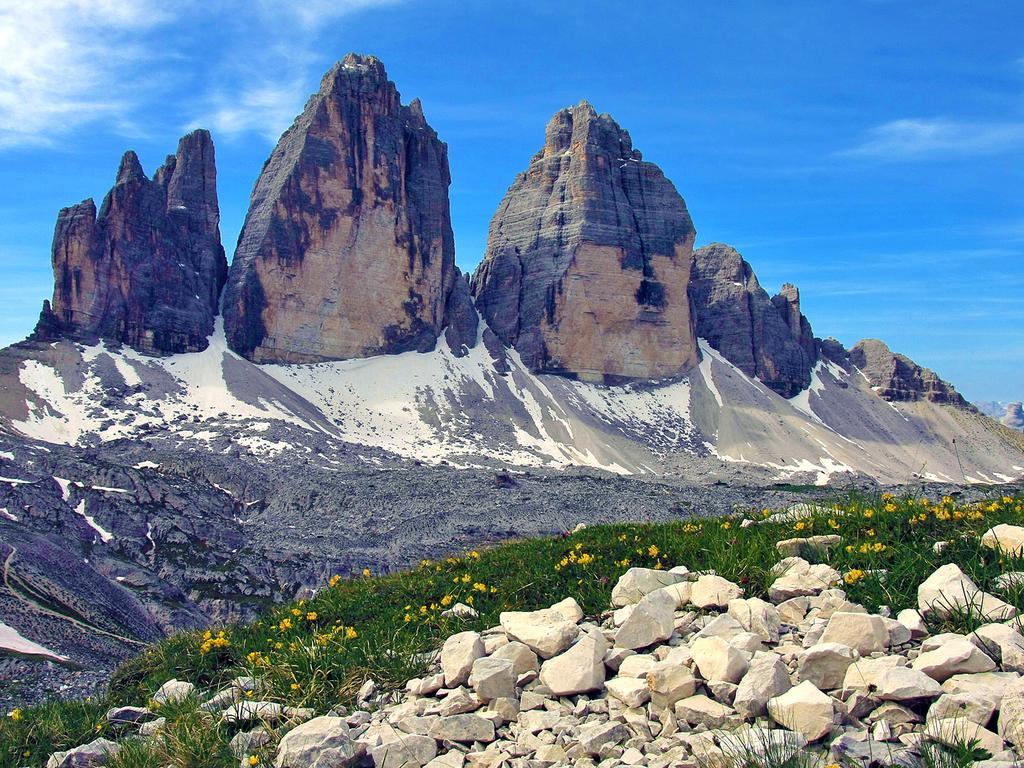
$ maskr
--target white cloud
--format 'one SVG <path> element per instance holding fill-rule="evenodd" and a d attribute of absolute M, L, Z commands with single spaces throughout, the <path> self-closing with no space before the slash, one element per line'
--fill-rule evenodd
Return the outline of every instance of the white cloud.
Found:
<path fill-rule="evenodd" d="M 207 97 L 211 104 L 210 109 L 191 122 L 189 129 L 204 127 L 210 129 L 217 135 L 253 132 L 274 143 L 290 124 L 301 108 L 305 87 L 302 81 L 293 81 L 288 83 L 266 82 L 246 88 L 239 93 L 229 93 L 220 92 Z"/>
<path fill-rule="evenodd" d="M 909 118 L 891 121 L 870 129 L 861 143 L 836 154 L 846 157 L 870 157 L 894 161 L 930 158 L 939 155 L 962 155 L 997 154 L 1024 146 L 1024 122 L 971 122 L 940 118 Z"/>
<path fill-rule="evenodd" d="M 0 0 L 0 147 L 48 142 L 56 135 L 101 117 L 116 117 L 124 112 L 130 101 L 132 89 L 126 87 L 125 72 L 147 56 L 134 37 L 167 21 L 170 16 L 151 0 Z"/>

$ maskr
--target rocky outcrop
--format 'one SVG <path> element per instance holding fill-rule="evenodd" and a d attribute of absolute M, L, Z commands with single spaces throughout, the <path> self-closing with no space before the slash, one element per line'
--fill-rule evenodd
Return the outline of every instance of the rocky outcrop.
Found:
<path fill-rule="evenodd" d="M 1001 420 L 1002 424 L 1016 430 L 1024 430 L 1024 405 L 1020 402 L 1013 402 L 1007 404 L 1004 415 Z"/>
<path fill-rule="evenodd" d="M 151 180 L 146 176 L 134 151 L 124 154 L 113 189 L 107 195 L 98 214 L 91 199 L 60 211 L 51 250 L 55 282 L 52 307 L 44 306 L 36 336 L 64 335 L 81 340 L 109 339 L 127 344 L 140 352 L 157 355 L 206 349 L 228 267 L 220 240 L 214 147 L 209 133 L 199 129 L 181 139 L 176 156 L 170 156 Z"/>
<path fill-rule="evenodd" d="M 719 242 L 696 249 L 690 288 L 696 319 L 697 334 L 732 363 L 749 376 L 757 378 L 784 397 L 792 397 L 810 384 L 812 368 L 817 358 L 816 345 L 809 323 L 800 311 L 799 292 L 795 286 L 785 285 L 780 294 L 773 298 L 761 287 L 751 267 L 734 248 Z"/>
<path fill-rule="evenodd" d="M 557 113 L 547 125 L 545 145 L 513 183 L 492 219 L 486 253 L 471 282 L 478 309 L 498 338 L 516 349 L 531 370 L 558 373 L 598 382 L 670 377 L 696 364 L 698 354 L 687 292 L 695 231 L 683 199 L 656 165 L 644 161 L 627 134 L 609 115 L 598 115 L 590 104 L 585 102 Z"/>
<path fill-rule="evenodd" d="M 861 341 L 850 350 L 849 361 L 866 377 L 874 391 L 886 401 L 907 402 L 922 400 L 965 407 L 967 403 L 951 384 L 944 381 L 932 371 L 917 364 L 906 356 L 892 352 L 884 342 L 868 338 Z"/>
<path fill-rule="evenodd" d="M 432 348 L 446 324 L 445 313 L 457 274 L 448 200 L 449 172 L 446 146 L 426 122 L 418 100 L 405 107 L 379 59 L 351 54 L 325 74 L 320 89 L 277 144 L 256 183 L 232 265 L 224 300 L 225 326 L 231 348 L 255 362 L 312 362 Z M 464 302 L 454 305 L 465 312 Z"/>

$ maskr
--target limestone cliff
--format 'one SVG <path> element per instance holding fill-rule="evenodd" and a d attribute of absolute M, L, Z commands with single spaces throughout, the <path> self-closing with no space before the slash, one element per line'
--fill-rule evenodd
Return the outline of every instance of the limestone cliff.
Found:
<path fill-rule="evenodd" d="M 926 400 L 932 402 L 968 407 L 966 402 L 953 386 L 929 369 L 921 367 L 908 357 L 892 352 L 886 344 L 879 340 L 867 339 L 859 342 L 850 350 L 849 360 L 868 380 L 875 392 L 888 401 L 909 401 Z"/>
<path fill-rule="evenodd" d="M 44 306 L 36 336 L 64 335 L 81 340 L 107 339 L 127 344 L 145 354 L 165 354 L 206 349 L 228 267 L 220 240 L 214 147 L 208 131 L 198 130 L 182 138 L 175 156 L 170 156 L 150 181 L 133 151 L 123 156 L 114 188 L 108 193 L 98 213 L 91 199 L 60 211 L 51 248 L 55 282 L 52 306 Z"/>
<path fill-rule="evenodd" d="M 379 59 L 351 54 L 325 74 L 321 87 L 277 144 L 256 183 L 229 276 L 224 299 L 225 326 L 231 348 L 255 362 L 312 362 L 433 348 L 446 323 L 446 308 L 457 274 L 448 200 L 449 172 L 446 146 L 428 125 L 418 100 L 405 107 Z"/>
<path fill-rule="evenodd" d="M 557 113 L 547 125 L 545 145 L 510 187 L 492 220 L 485 255 L 471 282 L 478 309 L 500 340 L 514 347 L 532 370 L 566 374 L 594 382 L 671 377 L 696 364 L 698 354 L 687 292 L 695 231 L 682 196 L 656 165 L 644 161 L 627 134 L 609 115 L 598 115 L 591 105 L 585 102 Z"/>
<path fill-rule="evenodd" d="M 810 385 L 812 368 L 817 358 L 815 341 L 809 324 L 800 311 L 798 288 L 789 284 L 784 286 L 781 293 L 772 299 L 761 286 L 751 267 L 734 248 L 719 242 L 696 249 L 690 292 L 693 301 L 698 335 L 749 376 L 757 378 L 784 397 L 791 397 Z"/>

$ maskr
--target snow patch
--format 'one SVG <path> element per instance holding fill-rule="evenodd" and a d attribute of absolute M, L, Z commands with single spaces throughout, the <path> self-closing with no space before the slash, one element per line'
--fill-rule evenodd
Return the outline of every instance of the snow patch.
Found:
<path fill-rule="evenodd" d="M 19 654 L 45 657 L 62 662 L 67 661 L 67 658 L 56 653 L 46 647 L 26 638 L 12 627 L 0 621 L 0 648 Z"/>
<path fill-rule="evenodd" d="M 75 512 L 84 518 L 88 525 L 98 533 L 102 542 L 107 543 L 113 538 L 112 534 L 97 523 L 93 516 L 86 514 L 86 500 L 82 499 L 76 507 Z"/>

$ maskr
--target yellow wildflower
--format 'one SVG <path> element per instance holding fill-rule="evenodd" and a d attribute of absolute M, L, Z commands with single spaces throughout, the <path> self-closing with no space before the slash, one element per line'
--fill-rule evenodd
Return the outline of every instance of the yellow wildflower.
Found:
<path fill-rule="evenodd" d="M 647 552 L 648 556 L 654 558 L 658 556 L 659 550 L 657 546 L 652 544 L 648 548 Z"/>
<path fill-rule="evenodd" d="M 330 578 L 328 583 L 330 587 L 335 587 L 339 583 L 341 579 L 340 575 L 335 574 Z"/>
<path fill-rule="evenodd" d="M 357 631 L 352 627 L 346 627 L 345 638 L 349 640 L 355 639 L 358 635 Z"/>
<path fill-rule="evenodd" d="M 318 615 L 315 611 L 314 611 L 307 612 L 306 617 L 307 621 L 313 621 L 317 620 Z"/>
<path fill-rule="evenodd" d="M 852 585 L 864 579 L 865 575 L 864 571 L 860 569 L 854 568 L 847 572 L 844 576 L 844 580 L 847 584 Z"/>
<path fill-rule="evenodd" d="M 369 578 L 371 576 L 371 572 L 369 568 L 368 567 L 364 567 L 362 574 L 365 578 Z"/>
<path fill-rule="evenodd" d="M 14 721 L 19 721 L 22 717 L 22 710 L 19 708 L 15 708 L 9 713 L 9 717 Z"/>

